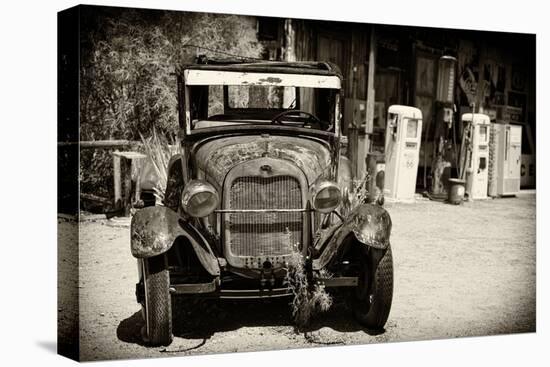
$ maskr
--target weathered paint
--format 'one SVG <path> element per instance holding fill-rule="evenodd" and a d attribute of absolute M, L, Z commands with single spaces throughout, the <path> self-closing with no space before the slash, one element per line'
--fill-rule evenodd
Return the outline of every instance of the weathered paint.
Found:
<path fill-rule="evenodd" d="M 356 240 L 363 244 L 373 248 L 385 250 L 389 245 L 389 241 L 392 223 L 389 215 L 387 211 L 378 205 L 368 204 L 362 204 L 352 210 L 344 221 L 327 230 L 327 235 L 321 237 L 315 246 L 321 253 L 318 259 L 314 260 L 314 268 L 318 269 L 324 267 L 336 253 L 340 247 L 349 235 L 353 234 Z"/>
<path fill-rule="evenodd" d="M 274 84 L 278 84 L 282 83 L 283 80 L 281 78 L 267 77 L 269 78 L 260 79 L 258 80 L 262 83 Z"/>
<path fill-rule="evenodd" d="M 220 271 L 216 256 L 212 252 L 210 244 L 207 241 L 197 230 L 194 226 L 187 222 L 174 211 L 169 208 L 161 206 L 152 206 L 139 210 L 132 219 L 131 224 L 131 251 L 133 256 L 137 258 L 147 258 L 159 255 L 168 251 L 172 246 L 177 238 L 182 236 L 188 239 L 196 253 L 199 260 L 204 267 L 206 271 L 212 275 L 219 275 Z"/>
<path fill-rule="evenodd" d="M 231 71 L 205 70 L 197 70 L 189 69 L 184 71 L 185 84 L 189 86 L 196 85 L 253 85 L 270 86 L 295 87 L 341 89 L 341 79 L 337 76 L 316 75 L 308 74 L 294 74 L 272 73 L 247 72 Z"/>
<path fill-rule="evenodd" d="M 309 139 L 296 137 L 269 135 L 252 135 L 250 136 L 241 136 L 220 138 L 206 143 L 197 150 L 195 157 L 197 166 L 211 178 L 215 180 L 221 185 L 227 173 L 234 167 L 241 163 L 254 159 L 265 157 L 280 159 L 292 162 L 302 170 L 311 185 L 318 177 L 330 171 L 331 165 L 331 153 L 327 147 L 320 143 Z"/>

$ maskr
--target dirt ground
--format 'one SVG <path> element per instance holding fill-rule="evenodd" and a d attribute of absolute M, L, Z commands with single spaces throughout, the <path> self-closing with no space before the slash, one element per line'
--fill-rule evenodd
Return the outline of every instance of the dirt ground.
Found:
<path fill-rule="evenodd" d="M 176 326 L 174 342 L 169 347 L 153 348 L 142 345 L 139 332 L 143 323 L 134 294 L 138 268 L 129 251 L 129 230 L 127 221 L 86 218 L 80 225 L 80 242 L 78 291 L 80 295 L 80 351 L 82 360 L 175 356 L 199 354 L 299 348 L 344 344 L 359 344 L 460 337 L 535 331 L 536 307 L 535 282 L 535 194 L 529 193 L 517 197 L 473 202 L 458 206 L 421 200 L 413 204 L 388 203 L 386 207 L 393 219 L 392 244 L 395 277 L 393 304 L 385 332 L 371 336 L 355 322 L 344 305 L 338 304 L 316 318 L 307 333 L 297 334 L 294 330 L 286 300 L 254 302 L 210 302 L 199 306 L 201 312 L 193 311 L 184 324 Z M 71 248 L 63 245 L 74 240 L 74 222 L 59 219 L 59 277 L 74 280 L 70 275 L 75 265 L 69 260 Z M 67 320 L 75 306 L 70 300 L 77 292 L 61 293 L 59 305 L 61 343 L 74 335 Z"/>

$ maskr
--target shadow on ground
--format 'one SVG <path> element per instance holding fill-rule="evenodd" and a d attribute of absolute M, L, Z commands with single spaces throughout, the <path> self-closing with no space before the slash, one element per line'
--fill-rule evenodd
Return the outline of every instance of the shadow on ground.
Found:
<path fill-rule="evenodd" d="M 297 328 L 292 320 L 292 313 L 287 299 L 273 299 L 271 300 L 238 301 L 222 300 L 200 300 L 191 303 L 175 301 L 173 305 L 173 315 L 174 319 L 173 330 L 174 336 L 186 339 L 203 339 L 199 344 L 189 349 L 197 349 L 204 345 L 213 335 L 219 332 L 234 331 L 244 327 L 283 327 L 282 333 L 298 334 L 303 333 L 307 341 L 316 344 L 343 344 L 340 342 L 324 342 L 316 339 L 312 333 L 322 328 L 327 327 L 339 332 L 351 332 L 362 331 L 370 335 L 379 335 L 385 331 L 379 331 L 367 330 L 355 321 L 349 308 L 345 303 L 335 303 L 329 311 L 317 315 L 306 328 Z M 117 336 L 120 341 L 146 346 L 141 337 L 141 328 L 145 325 L 140 310 L 129 317 L 121 321 L 117 329 Z"/>
<path fill-rule="evenodd" d="M 56 354 L 58 353 L 58 345 L 56 341 L 37 341 L 37 343 L 36 344 L 45 350 L 51 353 Z"/>

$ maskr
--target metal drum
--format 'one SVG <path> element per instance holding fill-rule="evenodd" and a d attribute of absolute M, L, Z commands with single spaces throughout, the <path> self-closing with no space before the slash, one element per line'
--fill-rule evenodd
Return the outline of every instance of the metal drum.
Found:
<path fill-rule="evenodd" d="M 449 184 L 448 197 L 448 202 L 452 204 L 458 205 L 462 203 L 464 198 L 465 186 L 465 180 L 453 178 L 448 179 Z"/>

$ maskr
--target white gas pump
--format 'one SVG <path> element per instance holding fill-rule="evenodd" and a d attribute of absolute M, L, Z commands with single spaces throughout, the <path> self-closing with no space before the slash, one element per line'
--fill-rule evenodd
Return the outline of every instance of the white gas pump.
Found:
<path fill-rule="evenodd" d="M 484 199 L 488 198 L 488 176 L 489 154 L 489 142 L 491 130 L 490 123 L 490 117 L 484 114 L 477 114 L 467 113 L 462 115 L 462 119 L 465 129 L 469 129 L 470 133 L 466 137 L 470 143 L 471 153 L 468 157 L 466 163 L 466 191 L 471 199 Z"/>
<path fill-rule="evenodd" d="M 405 201 L 413 201 L 415 192 L 422 130 L 422 112 L 417 108 L 408 106 L 396 105 L 391 105 L 388 110 L 385 145 L 385 156 L 386 160 L 384 189 L 385 197 L 391 199 Z"/>
<path fill-rule="evenodd" d="M 495 142 L 496 146 L 495 149 L 496 157 L 495 161 L 496 169 L 496 187 L 497 195 L 502 196 L 514 195 L 518 193 L 520 189 L 521 175 L 521 153 L 522 127 L 518 125 L 502 124 L 498 123 L 494 125 Z"/>

